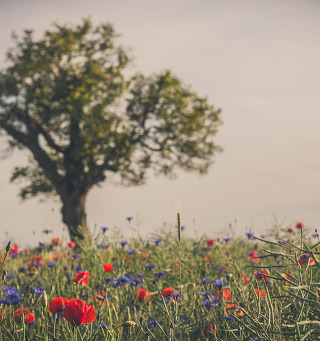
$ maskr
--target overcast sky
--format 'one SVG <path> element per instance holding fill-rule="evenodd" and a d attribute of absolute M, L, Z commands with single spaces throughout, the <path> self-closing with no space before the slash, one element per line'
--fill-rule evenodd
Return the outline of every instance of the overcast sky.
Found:
<path fill-rule="evenodd" d="M 176 224 L 176 206 L 181 206 L 182 223 L 191 237 L 196 229 L 199 235 L 205 234 L 217 238 L 229 234 L 228 225 L 241 232 L 249 229 L 262 233 L 272 225 L 275 216 L 284 226 L 292 226 L 301 219 L 312 231 L 320 225 L 320 46 L 320 1 L 266 0 L 163 0 L 159 1 L 141 0 L 90 0 L 47 1 L 43 0 L 0 0 L 0 59 L 3 66 L 6 51 L 12 46 L 11 31 L 21 34 L 23 29 L 33 29 L 39 37 L 53 22 L 77 24 L 85 17 L 90 17 L 95 24 L 110 22 L 121 35 L 119 42 L 130 49 L 135 58 L 134 67 L 147 75 L 169 69 L 201 96 L 207 96 L 210 103 L 221 109 L 223 123 L 215 140 L 225 151 L 218 155 L 207 176 L 179 172 L 178 179 L 155 178 L 151 174 L 146 186 L 128 188 L 116 187 L 107 182 L 89 193 L 86 206 L 89 226 L 123 227 L 124 234 L 128 232 L 127 216 L 133 216 L 132 225 L 139 226 L 141 233 L 157 232 L 165 223 Z M 19 185 L 8 183 L 13 166 L 22 165 L 26 154 L 15 153 L 12 157 L 0 161 L 0 220 L 1 242 L 5 244 L 8 238 L 22 244 L 34 244 L 43 238 L 41 231 L 46 228 L 54 230 L 55 236 L 60 236 L 62 227 L 59 202 L 49 201 L 42 203 L 35 199 L 22 203 L 18 197 Z M 1 138 L 1 149 L 5 148 L 5 139 Z"/>

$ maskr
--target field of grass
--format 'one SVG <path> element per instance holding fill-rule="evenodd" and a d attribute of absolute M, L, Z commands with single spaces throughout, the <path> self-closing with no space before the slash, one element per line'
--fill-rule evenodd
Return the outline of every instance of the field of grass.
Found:
<path fill-rule="evenodd" d="M 1 253 L 0 330 L 0 340 L 202 340 L 318 340 L 320 335 L 319 274 L 320 264 L 317 259 L 318 234 L 308 238 L 303 225 L 299 225 L 279 231 L 274 236 L 260 237 L 250 233 L 245 234 L 243 238 L 205 237 L 194 240 L 185 238 L 178 219 L 178 225 L 170 231 L 162 232 L 147 241 L 139 237 L 124 240 L 115 230 L 103 228 L 92 239 L 76 245 L 62 241 L 45 229 L 44 237 L 52 242 L 40 242 L 37 248 L 20 250 L 12 241 Z"/>

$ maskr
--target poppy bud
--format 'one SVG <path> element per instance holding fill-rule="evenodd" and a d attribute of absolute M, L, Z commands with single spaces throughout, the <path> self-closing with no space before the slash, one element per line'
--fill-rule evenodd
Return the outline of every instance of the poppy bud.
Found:
<path fill-rule="evenodd" d="M 136 324 L 136 322 L 132 321 L 127 321 L 125 322 L 121 325 L 121 326 L 125 328 L 130 328 L 135 326 Z"/>
<path fill-rule="evenodd" d="M 9 252 L 10 250 L 11 245 L 11 241 L 9 241 L 7 245 L 5 250 L 7 251 L 5 252 Z"/>
<path fill-rule="evenodd" d="M 48 304 L 48 301 L 46 291 L 44 290 L 39 299 L 41 303 L 44 308 L 47 308 Z"/>

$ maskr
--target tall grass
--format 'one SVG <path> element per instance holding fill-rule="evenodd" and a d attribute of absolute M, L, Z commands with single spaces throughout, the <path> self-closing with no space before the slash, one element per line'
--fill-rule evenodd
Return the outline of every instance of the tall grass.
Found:
<path fill-rule="evenodd" d="M 156 235 L 147 241 L 140 237 L 122 240 L 120 235 L 111 231 L 100 232 L 90 241 L 79 243 L 76 249 L 60 244 L 45 244 L 31 250 L 25 250 L 15 253 L 7 249 L 3 254 L 1 269 L 3 273 L 0 293 L 1 305 L 0 340 L 173 340 L 317 340 L 320 334 L 319 279 L 318 244 L 313 244 L 300 233 L 289 239 L 283 230 L 283 238 L 277 235 L 278 240 L 258 238 L 250 235 L 231 240 L 221 238 L 213 244 L 203 237 L 193 240 L 185 239 L 178 214 L 177 230 Z M 49 313 L 48 306 L 52 298 L 59 297 L 78 298 L 95 307 L 96 321 L 78 326 L 71 325 L 60 313 Z M 15 320 L 14 311 L 27 308 L 35 317 L 35 322 L 28 324 L 24 314 L 20 322 Z M 73 283 L 75 276 L 86 269 L 91 276 L 86 286 Z M 138 301 L 135 292 L 141 288 L 148 290 L 152 296 L 151 301 Z M 169 297 L 163 297 L 162 290 L 169 287 L 174 288 L 178 293 Z M 107 262 L 113 265 L 112 272 L 106 272 L 102 266 Z M 299 262 L 300 254 L 309 254 Z M 259 273 L 265 271 L 259 278 Z"/>

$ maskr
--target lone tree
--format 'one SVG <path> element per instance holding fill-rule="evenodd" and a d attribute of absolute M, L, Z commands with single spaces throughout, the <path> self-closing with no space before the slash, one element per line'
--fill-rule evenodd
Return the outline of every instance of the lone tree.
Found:
<path fill-rule="evenodd" d="M 82 238 L 87 231 L 86 225 L 85 202 L 88 191 L 105 180 L 111 173 L 118 174 L 122 184 L 139 186 L 145 182 L 147 170 L 151 168 L 158 174 L 172 176 L 176 168 L 206 173 L 215 155 L 221 148 L 214 143 L 213 138 L 220 123 L 219 112 L 206 99 L 199 96 L 168 71 L 148 77 L 141 74 L 130 76 L 126 72 L 130 59 L 126 51 L 115 43 L 117 36 L 111 24 L 105 24 L 94 27 L 90 20 L 84 20 L 79 26 L 55 25 L 38 40 L 34 40 L 32 31 L 26 30 L 21 38 L 14 36 L 15 45 L 7 54 L 8 64 L 0 73 L 0 131 L 8 136 L 9 150 L 16 148 L 31 151 L 28 164 L 14 169 L 11 180 L 27 179 L 28 185 L 20 191 L 21 199 L 27 199 L 42 194 L 55 194 L 61 199 L 63 221 L 68 227 L 71 239 Z"/>

